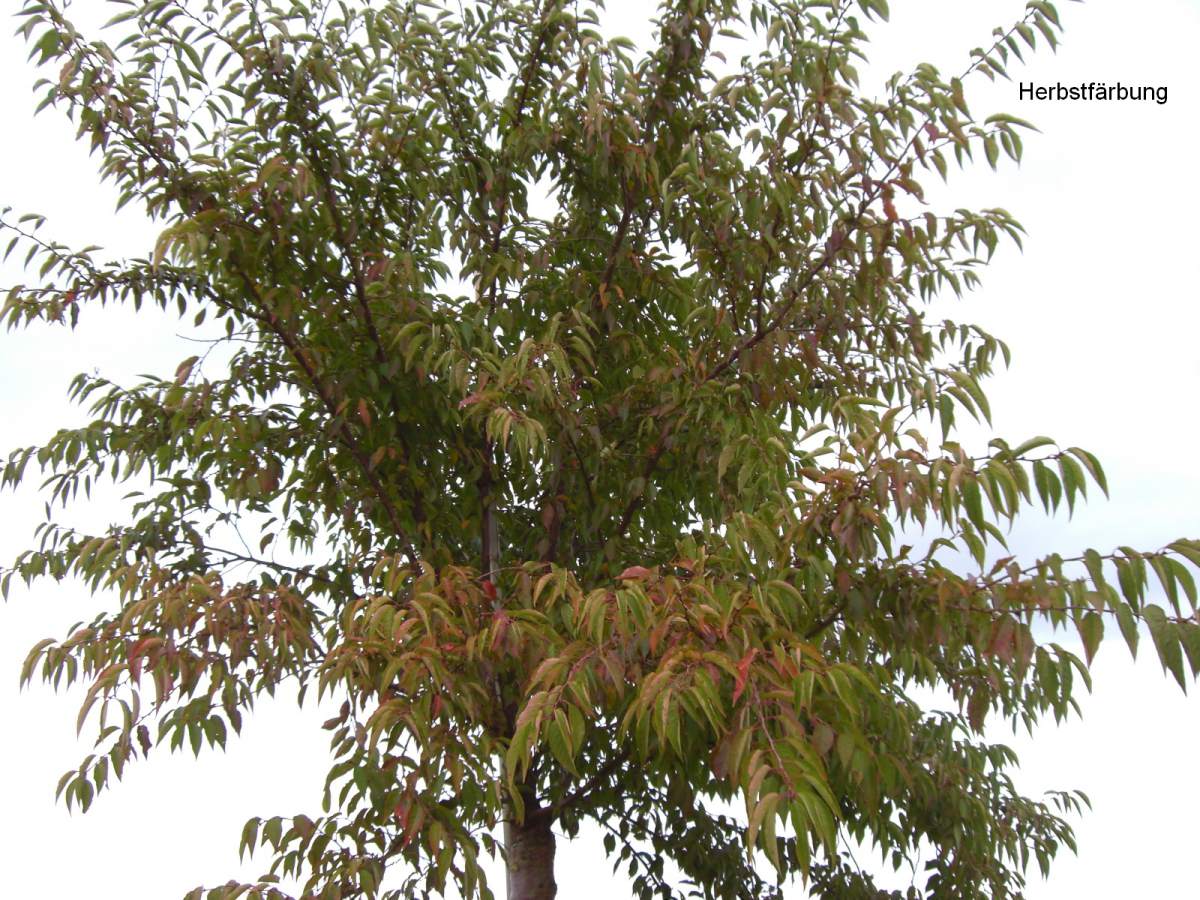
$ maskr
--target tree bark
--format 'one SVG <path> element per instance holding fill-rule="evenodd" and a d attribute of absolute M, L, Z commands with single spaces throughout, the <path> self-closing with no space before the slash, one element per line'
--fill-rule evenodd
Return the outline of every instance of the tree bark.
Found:
<path fill-rule="evenodd" d="M 554 876 L 555 840 L 549 815 L 540 815 L 529 786 L 523 784 L 522 789 L 527 815 L 518 823 L 511 807 L 507 807 L 504 828 L 507 900 L 554 900 L 558 891 Z M 499 551 L 497 527 L 492 495 L 494 485 L 493 462 L 494 449 L 491 441 L 484 439 L 483 469 L 478 482 L 481 506 L 481 566 L 484 577 L 493 589 L 493 605 L 496 610 L 502 609 L 502 602 L 495 590 L 499 564 Z M 492 686 L 499 709 L 504 709 L 501 685 L 494 678 Z M 506 713 L 510 737 L 512 732 L 511 717 Z"/>
<path fill-rule="evenodd" d="M 508 900 L 555 900 L 557 889 L 554 873 L 555 840 L 549 817 L 532 815 L 524 822 L 506 821 L 504 831 L 505 850 L 507 873 L 506 883 Z"/>

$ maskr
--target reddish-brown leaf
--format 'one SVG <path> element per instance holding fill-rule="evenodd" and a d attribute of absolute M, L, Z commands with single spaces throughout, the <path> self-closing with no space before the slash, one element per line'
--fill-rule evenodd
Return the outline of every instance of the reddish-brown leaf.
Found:
<path fill-rule="evenodd" d="M 744 692 L 748 676 L 750 666 L 759 652 L 758 648 L 754 648 L 747 652 L 742 658 L 737 665 L 737 675 L 732 699 L 735 704 Z"/>
<path fill-rule="evenodd" d="M 835 586 L 839 595 L 844 596 L 849 593 L 852 583 L 850 574 L 845 569 L 838 569 L 835 575 Z"/>
<path fill-rule="evenodd" d="M 724 779 L 729 775 L 728 761 L 731 740 L 731 736 L 728 732 L 718 742 L 713 752 L 710 763 L 713 773 L 719 779 Z"/>
<path fill-rule="evenodd" d="M 492 651 L 495 652 L 503 646 L 508 633 L 511 622 L 511 618 L 500 609 L 494 615 L 494 628 L 491 646 Z"/>

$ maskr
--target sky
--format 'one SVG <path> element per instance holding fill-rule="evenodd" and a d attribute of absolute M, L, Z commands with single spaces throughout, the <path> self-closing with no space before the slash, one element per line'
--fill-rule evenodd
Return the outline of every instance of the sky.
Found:
<path fill-rule="evenodd" d="M 1016 83 L 977 83 L 972 105 L 983 112 L 1002 109 L 1038 124 L 1020 168 L 1004 162 L 996 174 L 982 166 L 931 193 L 933 205 L 1007 208 L 1028 228 L 1024 252 L 1003 246 L 976 293 L 945 305 L 955 316 L 982 324 L 1013 347 L 1013 366 L 988 384 L 996 433 L 1016 442 L 1040 433 L 1096 452 L 1106 466 L 1113 495 L 1076 511 L 1074 519 L 1027 516 L 1011 533 L 1012 548 L 1024 557 L 1125 544 L 1150 550 L 1178 537 L 1200 537 L 1196 399 L 1200 378 L 1196 259 L 1200 188 L 1194 173 L 1198 115 L 1200 4 L 1192 0 L 1091 0 L 1085 4 L 1059 3 L 1067 31 L 1058 54 L 1040 53 L 1014 79 L 1040 84 L 1119 81 L 1168 87 L 1168 103 L 1062 103 L 1019 100 Z M 18 691 L 19 665 L 31 644 L 96 614 L 98 601 L 68 582 L 16 589 L 0 608 L 0 792 L 7 808 L 0 822 L 0 859 L 7 896 L 160 898 L 257 874 L 265 860 L 239 866 L 236 843 L 247 817 L 317 810 L 328 757 L 323 710 L 281 700 L 260 705 L 225 753 L 207 751 L 199 758 L 157 750 L 83 816 L 53 802 L 54 785 L 90 748 L 74 734 L 79 691 L 56 695 L 41 685 Z M 1045 883 L 1032 872 L 1029 897 L 1194 897 L 1194 812 L 1200 799 L 1191 750 L 1200 745 L 1200 699 L 1195 688 L 1186 698 L 1161 670 L 1148 644 L 1134 663 L 1119 638 L 1102 645 L 1081 719 L 1015 737 L 997 722 L 988 737 L 1012 743 L 1022 759 L 1017 781 L 1027 792 L 1074 787 L 1088 792 L 1095 809 L 1078 823 L 1079 856 L 1063 852 Z M 0 149 L 0 205 L 48 215 L 47 232 L 70 244 L 103 244 L 114 256 L 147 251 L 157 231 L 130 209 L 115 214 L 113 191 L 96 180 L 96 163 L 52 111 L 33 119 L 32 75 L 19 40 L 0 28 L 0 114 L 8 124 Z M 108 309 L 75 332 L 46 328 L 0 333 L 0 452 L 40 440 L 83 416 L 65 400 L 69 379 L 84 370 L 130 381 L 140 372 L 170 373 L 192 350 L 168 316 Z M 1022 0 L 892 0 L 892 22 L 876 30 L 867 85 L 926 60 L 948 73 L 964 67 L 967 49 L 985 43 L 992 27 L 1019 18 Z M 599 835 L 587 834 L 558 848 L 560 897 L 621 897 L 627 892 L 603 861 Z M 0 561 L 26 547 L 42 508 L 34 484 L 0 496 Z M 633 0 L 611 0 L 603 24 L 607 31 L 644 35 L 648 6 Z M 78 520 L 103 526 L 116 493 L 81 508 Z M 99 0 L 77 2 L 81 20 L 101 15 Z M 0 272 L 0 285 L 21 280 L 12 259 Z"/>

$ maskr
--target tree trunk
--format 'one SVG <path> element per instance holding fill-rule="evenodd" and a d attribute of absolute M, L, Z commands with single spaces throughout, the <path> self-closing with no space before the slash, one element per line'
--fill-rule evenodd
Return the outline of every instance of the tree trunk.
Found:
<path fill-rule="evenodd" d="M 557 888 L 554 878 L 555 839 L 549 818 L 532 815 L 523 823 L 506 821 L 504 831 L 507 872 L 507 900 L 555 900 Z"/>

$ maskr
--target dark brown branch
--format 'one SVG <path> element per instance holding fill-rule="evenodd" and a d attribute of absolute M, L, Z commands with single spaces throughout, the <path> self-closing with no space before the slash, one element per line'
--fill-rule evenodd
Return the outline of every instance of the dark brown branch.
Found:
<path fill-rule="evenodd" d="M 615 271 L 630 223 L 635 205 L 635 199 L 625 180 L 622 179 L 623 187 L 624 201 L 620 218 L 612 239 L 605 266 L 597 286 L 594 304 L 599 304 L 603 294 L 608 288 Z"/>
<path fill-rule="evenodd" d="M 563 433 L 578 463 L 589 505 L 594 510 L 596 506 L 596 500 L 594 495 L 590 476 L 585 465 L 582 455 L 571 433 L 569 426 L 564 426 Z"/>
<path fill-rule="evenodd" d="M 804 634 L 805 640 L 810 640 L 818 636 L 837 621 L 845 611 L 847 604 L 847 600 L 842 600 L 825 616 L 815 622 Z"/>
<path fill-rule="evenodd" d="M 538 811 L 537 816 L 553 819 L 562 811 L 569 808 L 595 791 L 607 778 L 613 774 L 622 766 L 627 763 L 630 757 L 630 752 L 627 748 L 623 750 L 611 758 L 602 766 L 582 785 L 548 806 Z"/>
<path fill-rule="evenodd" d="M 219 553 L 231 560 L 253 564 L 292 574 L 333 587 L 337 586 L 336 582 L 312 571 L 311 567 L 296 567 L 260 558 L 219 547 L 205 546 L 204 551 L 211 553 Z"/>

